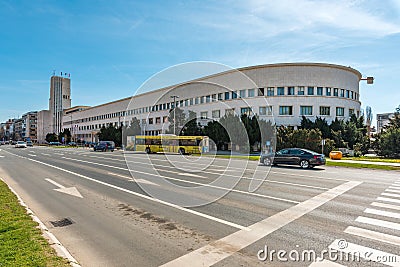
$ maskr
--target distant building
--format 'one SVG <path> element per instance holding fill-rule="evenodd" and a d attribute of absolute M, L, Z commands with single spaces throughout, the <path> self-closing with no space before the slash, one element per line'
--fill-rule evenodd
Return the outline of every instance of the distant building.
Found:
<path fill-rule="evenodd" d="M 47 134 L 52 132 L 51 125 L 51 115 L 49 110 L 42 110 L 37 113 L 37 142 L 41 144 L 45 142 L 45 139 Z"/>
<path fill-rule="evenodd" d="M 33 111 L 31 112 L 25 113 L 22 117 L 23 124 L 22 135 L 22 139 L 27 140 L 29 140 L 36 143 L 37 141 L 37 111 Z"/>
<path fill-rule="evenodd" d="M 62 124 L 63 110 L 71 107 L 71 97 L 70 78 L 52 75 L 50 83 L 50 91 L 49 108 L 51 116 L 51 128 L 53 133 L 59 134 L 62 130 Z"/>
<path fill-rule="evenodd" d="M 385 126 L 389 124 L 390 119 L 394 117 L 394 113 L 384 113 L 380 114 L 377 114 L 377 133 L 379 133 L 383 130 Z"/>

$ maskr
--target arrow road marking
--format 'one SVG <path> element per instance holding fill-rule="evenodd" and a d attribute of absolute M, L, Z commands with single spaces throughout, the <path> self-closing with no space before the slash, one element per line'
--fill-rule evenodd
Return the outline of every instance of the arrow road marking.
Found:
<path fill-rule="evenodd" d="M 46 178 L 45 180 L 60 188 L 54 189 L 53 190 L 63 193 L 71 195 L 76 197 L 83 198 L 83 197 L 76 188 L 77 187 L 71 187 L 67 188 L 64 186 L 50 179 Z"/>

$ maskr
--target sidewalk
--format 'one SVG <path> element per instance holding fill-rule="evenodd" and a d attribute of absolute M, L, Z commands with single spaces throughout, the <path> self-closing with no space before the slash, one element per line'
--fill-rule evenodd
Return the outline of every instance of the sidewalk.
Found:
<path fill-rule="evenodd" d="M 400 163 L 382 162 L 371 161 L 355 160 L 332 160 L 328 158 L 327 157 L 327 161 L 336 162 L 352 163 L 365 164 L 378 165 L 385 166 L 389 166 L 400 167 Z"/>

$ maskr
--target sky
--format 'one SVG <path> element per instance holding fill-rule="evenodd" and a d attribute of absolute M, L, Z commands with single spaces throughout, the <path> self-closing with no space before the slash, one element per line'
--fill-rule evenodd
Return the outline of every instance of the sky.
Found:
<path fill-rule="evenodd" d="M 78 0 L 62 1 L 48 1 L 0 0 L 0 123 L 30 111 L 48 109 L 50 78 L 53 73 L 67 72 L 71 74 L 72 105 L 96 105 L 134 95 L 137 89 L 153 75 L 173 65 L 196 61 L 210 61 L 236 68 L 254 65 L 289 62 L 321 62 L 350 66 L 360 71 L 364 77 L 372 75 L 375 79 L 373 86 L 361 81 L 360 86 L 360 98 L 363 108 L 371 106 L 375 123 L 377 113 L 393 112 L 400 103 L 399 77 L 400 71 L 400 0 L 318 0 L 304 0 L 190 1 L 118 1 L 82 1 Z"/>

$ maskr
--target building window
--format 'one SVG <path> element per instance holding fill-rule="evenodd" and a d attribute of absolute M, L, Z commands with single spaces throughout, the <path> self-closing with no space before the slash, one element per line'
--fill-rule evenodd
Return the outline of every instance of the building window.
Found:
<path fill-rule="evenodd" d="M 330 87 L 326 87 L 326 96 L 331 96 L 331 88 Z"/>
<path fill-rule="evenodd" d="M 320 115 L 327 116 L 331 115 L 330 114 L 330 107 L 328 106 L 320 106 Z"/>
<path fill-rule="evenodd" d="M 248 116 L 251 116 L 252 115 L 252 111 L 250 107 L 243 107 L 245 108 L 241 108 L 241 113 L 242 115 L 245 114 Z"/>
<path fill-rule="evenodd" d="M 294 95 L 295 94 L 294 87 L 288 87 L 288 91 L 287 89 L 288 95 Z"/>
<path fill-rule="evenodd" d="M 189 100 L 189 104 L 192 105 L 193 105 L 193 98 L 190 98 Z"/>
<path fill-rule="evenodd" d="M 308 87 L 308 95 L 314 95 L 314 87 Z"/>
<path fill-rule="evenodd" d="M 217 101 L 217 96 L 218 95 L 214 94 L 212 96 L 212 102 L 213 102 Z"/>
<path fill-rule="evenodd" d="M 334 88 L 334 96 L 338 97 L 338 91 L 339 89 L 338 88 Z"/>
<path fill-rule="evenodd" d="M 200 103 L 200 99 L 201 98 L 197 97 L 195 99 L 195 105 L 199 104 Z"/>
<path fill-rule="evenodd" d="M 272 114 L 272 106 L 262 106 L 264 107 L 259 107 L 259 115 L 266 115 L 271 116 Z"/>
<path fill-rule="evenodd" d="M 253 89 L 248 89 L 248 97 L 254 97 L 255 95 L 255 90 Z"/>
<path fill-rule="evenodd" d="M 340 91 L 340 97 L 344 97 L 345 95 L 345 91 L 346 90 L 342 89 Z"/>
<path fill-rule="evenodd" d="M 267 90 L 267 96 L 274 96 L 274 87 L 268 87 Z"/>
<path fill-rule="evenodd" d="M 230 98 L 230 93 L 229 92 L 225 92 L 225 100 L 229 100 Z"/>
<path fill-rule="evenodd" d="M 351 91 L 351 99 L 354 99 L 354 93 L 355 92 Z"/>
<path fill-rule="evenodd" d="M 298 95 L 304 95 L 305 93 L 304 86 L 300 86 L 299 88 L 298 86 Z"/>
<path fill-rule="evenodd" d="M 147 124 L 153 124 L 153 118 L 149 118 L 148 121 L 149 119 L 149 123 Z"/>
<path fill-rule="evenodd" d="M 210 103 L 211 101 L 211 97 L 212 96 L 208 95 L 206 97 L 206 103 Z"/>
<path fill-rule="evenodd" d="M 158 124 L 162 123 L 161 122 L 161 117 L 156 117 L 155 123 Z"/>
<path fill-rule="evenodd" d="M 336 116 L 344 116 L 344 108 L 342 107 L 336 107 Z"/>
<path fill-rule="evenodd" d="M 277 95 L 284 95 L 284 87 L 277 87 Z"/>
<path fill-rule="evenodd" d="M 323 87 L 317 87 L 317 95 L 322 96 L 323 94 Z"/>
<path fill-rule="evenodd" d="M 237 97 L 237 92 L 236 91 L 232 91 L 232 99 L 236 99 Z"/>
<path fill-rule="evenodd" d="M 201 96 L 200 99 L 200 104 L 203 104 L 205 101 L 205 96 Z"/>
<path fill-rule="evenodd" d="M 258 88 L 258 96 L 264 96 L 264 88 Z"/>
<path fill-rule="evenodd" d="M 302 115 L 307 116 L 312 115 L 312 106 L 300 106 L 300 115 Z"/>
<path fill-rule="evenodd" d="M 279 115 L 293 115 L 293 107 L 291 106 L 279 106 Z"/>
<path fill-rule="evenodd" d="M 350 98 L 350 91 L 348 90 L 346 90 L 346 98 Z"/>
<path fill-rule="evenodd" d="M 223 93 L 218 93 L 218 100 L 221 101 L 223 100 Z"/>
<path fill-rule="evenodd" d="M 212 118 L 220 118 L 220 110 L 213 110 L 212 113 Z"/>
<path fill-rule="evenodd" d="M 207 119 L 208 117 L 208 112 L 206 111 L 200 113 L 200 118 L 203 119 Z"/>
<path fill-rule="evenodd" d="M 163 123 L 167 123 L 168 121 L 168 116 L 163 116 Z"/>
<path fill-rule="evenodd" d="M 240 98 L 245 98 L 246 96 L 246 90 L 240 90 L 239 92 Z"/>
<path fill-rule="evenodd" d="M 227 109 L 226 108 L 225 113 L 226 116 L 230 115 L 234 115 L 234 109 Z"/>
<path fill-rule="evenodd" d="M 355 115 L 354 109 L 349 109 L 349 117 L 351 117 L 354 113 Z"/>

